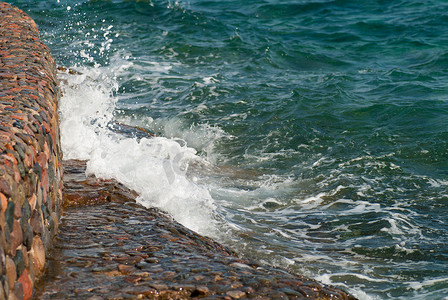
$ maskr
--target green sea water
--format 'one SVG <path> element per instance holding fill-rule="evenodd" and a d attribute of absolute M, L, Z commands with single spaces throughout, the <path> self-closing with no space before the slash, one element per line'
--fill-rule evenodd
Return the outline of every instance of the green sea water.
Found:
<path fill-rule="evenodd" d="M 94 127 L 92 135 L 65 135 L 64 139 L 84 145 L 98 139 L 96 146 L 114 149 L 113 161 L 122 161 L 123 166 L 109 175 L 127 183 L 141 181 L 142 198 L 170 212 L 189 199 L 200 199 L 195 209 L 199 215 L 210 215 L 214 223 L 212 230 L 177 211 L 173 213 L 175 218 L 235 249 L 240 255 L 263 264 L 276 265 L 345 289 L 362 299 L 444 299 L 448 294 L 448 2 L 440 0 L 378 1 L 249 0 L 131 1 L 120 0 L 38 1 L 9 1 L 27 12 L 38 24 L 43 39 L 51 49 L 58 64 L 82 72 L 85 77 L 81 83 L 66 73 L 69 82 L 66 103 L 82 91 L 83 107 L 94 115 L 87 124 Z M 147 152 L 127 158 L 127 148 L 104 143 L 93 134 L 106 125 L 96 122 L 107 115 L 106 120 L 144 128 L 158 136 L 161 144 L 173 141 L 182 148 L 160 156 Z M 161 170 L 169 184 L 161 189 L 147 174 L 142 178 L 128 175 L 148 170 Z M 109 154 L 89 152 L 81 158 L 92 159 L 92 167 Z M 177 168 L 172 164 L 184 159 L 192 151 L 195 158 Z M 144 161 L 158 158 L 150 168 L 142 169 Z M 191 190 L 185 199 L 178 195 Z"/>

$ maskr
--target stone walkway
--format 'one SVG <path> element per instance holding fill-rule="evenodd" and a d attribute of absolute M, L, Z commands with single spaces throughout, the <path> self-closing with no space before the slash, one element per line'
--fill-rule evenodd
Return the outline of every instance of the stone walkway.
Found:
<path fill-rule="evenodd" d="M 304 277 L 293 275 L 283 270 L 257 266 L 239 258 L 231 251 L 209 239 L 198 235 L 174 221 L 170 217 L 156 209 L 146 209 L 134 202 L 135 193 L 112 181 L 100 181 L 94 178 L 84 178 L 84 164 L 76 161 L 66 162 L 65 183 L 65 213 L 48 271 L 35 295 L 36 299 L 181 299 L 195 298 L 222 299 L 254 298 L 263 299 L 356 299 L 343 291 L 319 283 Z"/>

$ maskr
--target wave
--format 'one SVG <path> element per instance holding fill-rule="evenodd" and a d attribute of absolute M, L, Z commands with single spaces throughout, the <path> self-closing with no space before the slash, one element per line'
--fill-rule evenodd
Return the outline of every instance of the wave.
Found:
<path fill-rule="evenodd" d="M 61 141 L 65 159 L 78 159 L 87 160 L 87 172 L 101 178 L 107 179 L 113 178 L 139 193 L 138 201 L 145 206 L 154 206 L 168 212 L 178 221 L 184 225 L 202 234 L 211 235 L 216 235 L 218 229 L 215 214 L 216 206 L 207 189 L 187 177 L 188 166 L 193 163 L 206 163 L 203 158 L 196 155 L 196 150 L 188 146 L 185 140 L 179 138 L 155 137 L 127 137 L 116 133 L 110 128 L 110 124 L 115 122 L 114 116 L 117 99 L 113 94 L 118 88 L 115 78 L 121 72 L 133 64 L 119 59 L 107 67 L 79 68 L 81 75 L 60 74 L 66 83 L 62 85 L 64 95 L 61 100 L 60 112 L 61 118 Z"/>

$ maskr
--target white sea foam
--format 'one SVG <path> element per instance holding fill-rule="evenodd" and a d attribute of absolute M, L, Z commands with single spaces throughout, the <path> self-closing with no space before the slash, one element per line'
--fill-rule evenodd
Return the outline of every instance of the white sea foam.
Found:
<path fill-rule="evenodd" d="M 207 161 L 212 162 L 216 161 L 219 154 L 215 151 L 215 146 L 217 141 L 225 137 L 230 138 L 223 130 L 218 127 L 212 126 L 208 124 L 203 124 L 187 126 L 181 118 L 171 118 L 169 119 L 157 120 L 153 123 L 162 128 L 163 136 L 170 138 L 181 138 L 191 147 L 204 153 L 207 157 Z"/>
<path fill-rule="evenodd" d="M 416 290 L 419 290 L 423 288 L 437 284 L 444 283 L 448 283 L 448 278 L 436 278 L 434 279 L 427 280 L 420 282 L 415 282 L 417 281 L 409 282 L 408 284 L 410 287 Z"/>
<path fill-rule="evenodd" d="M 349 291 L 355 297 L 360 300 L 379 300 L 383 298 L 375 295 L 370 295 L 359 289 L 350 288 L 350 285 L 340 283 L 340 280 L 336 281 L 332 280 L 332 277 L 341 276 L 355 276 L 359 280 L 370 282 L 384 283 L 388 280 L 382 280 L 369 277 L 365 275 L 348 273 L 342 273 L 330 274 L 326 273 L 315 277 L 315 279 L 326 284 L 331 285 L 336 285 Z"/>
<path fill-rule="evenodd" d="M 207 189 L 188 179 L 186 175 L 187 168 L 192 161 L 202 159 L 196 155 L 196 150 L 187 146 L 185 141 L 174 138 L 157 137 L 140 139 L 124 137 L 110 131 L 107 126 L 113 119 L 113 115 L 117 98 L 112 95 L 119 88 L 115 77 L 133 64 L 116 57 L 109 66 L 103 67 L 85 68 L 81 70 L 83 74 L 74 76 L 66 74 L 60 75 L 68 82 L 62 86 L 64 95 L 60 104 L 62 146 L 65 159 L 80 159 L 88 161 L 87 172 L 102 178 L 113 178 L 139 193 L 138 201 L 145 206 L 154 206 L 166 211 L 182 224 L 202 234 L 213 235 L 217 229 L 214 216 L 215 204 Z"/>

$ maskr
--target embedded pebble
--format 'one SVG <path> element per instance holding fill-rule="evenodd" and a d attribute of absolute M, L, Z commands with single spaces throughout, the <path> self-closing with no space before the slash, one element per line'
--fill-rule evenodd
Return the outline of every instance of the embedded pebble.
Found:
<path fill-rule="evenodd" d="M 242 291 L 236 290 L 232 291 L 225 292 L 227 293 L 225 294 L 235 299 L 239 299 L 245 297 L 246 295 L 246 293 Z"/>

